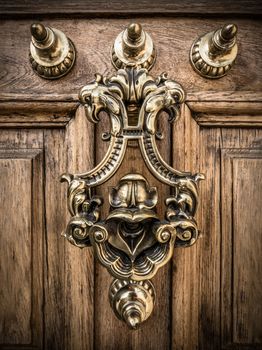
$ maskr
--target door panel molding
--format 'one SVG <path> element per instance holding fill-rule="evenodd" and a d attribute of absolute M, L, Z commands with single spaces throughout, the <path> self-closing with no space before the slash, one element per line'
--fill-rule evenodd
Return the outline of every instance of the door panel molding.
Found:
<path fill-rule="evenodd" d="M 43 247 L 43 156 L 42 149 L 32 149 L 0 149 L 1 185 L 0 194 L 2 205 L 0 225 L 1 242 L 5 247 L 1 253 L 1 265 L 0 274 L 1 283 L 5 286 L 1 294 L 1 310 L 4 310 L 0 335 L 1 349 L 8 349 L 16 347 L 30 349 L 42 348 L 43 320 L 43 257 L 42 253 Z"/>
<path fill-rule="evenodd" d="M 16 94 L 1 94 L 0 99 L 0 128 L 62 128 L 66 126 L 70 120 L 74 117 L 76 110 L 79 105 L 78 101 L 73 97 L 56 94 L 52 95 L 43 95 L 37 96 L 33 94 L 22 95 Z"/>
<path fill-rule="evenodd" d="M 194 114 L 193 116 L 196 121 L 200 126 L 205 127 L 252 127 L 261 128 L 262 126 L 262 114 L 260 111 L 261 115 L 253 115 L 255 116 L 245 114 L 241 115 L 241 114 L 237 115 L 215 114 L 208 114 L 202 113 Z"/>
<path fill-rule="evenodd" d="M 221 309 L 222 331 L 222 342 L 225 349 L 254 348 L 262 345 L 261 320 L 262 311 L 260 302 L 262 297 L 262 282 L 259 278 L 262 268 L 262 261 L 258 258 L 261 253 L 260 217 L 261 213 L 262 153 L 262 149 L 242 148 L 222 148 L 221 153 L 221 227 L 222 231 L 221 254 L 222 267 L 221 274 Z"/>
<path fill-rule="evenodd" d="M 61 128 L 66 127 L 72 118 L 74 118 L 76 111 L 79 107 L 78 94 L 66 95 L 68 94 L 41 95 L 27 94 L 23 95 L 15 94 L 1 94 L 0 99 L 0 128 L 15 128 L 19 127 L 28 128 Z M 208 93 L 204 92 L 196 93 L 188 93 L 186 99 L 186 103 L 192 112 L 192 116 L 199 125 L 205 127 L 215 126 L 224 127 L 262 127 L 262 94 L 248 91 L 245 91 L 232 94 L 232 92 L 220 93 Z"/>

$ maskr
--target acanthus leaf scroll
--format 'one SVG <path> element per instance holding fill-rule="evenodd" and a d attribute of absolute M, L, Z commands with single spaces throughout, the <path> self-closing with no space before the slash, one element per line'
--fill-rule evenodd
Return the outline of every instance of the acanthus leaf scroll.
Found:
<path fill-rule="evenodd" d="M 122 295 L 128 283 L 134 293 L 149 293 L 153 287 L 149 280 L 157 273 L 158 269 L 169 261 L 176 246 L 188 247 L 195 243 L 198 237 L 198 229 L 194 217 L 198 202 L 198 181 L 204 179 L 204 175 L 175 170 L 164 161 L 158 150 L 156 142 L 157 133 L 156 121 L 163 110 L 168 114 L 170 123 L 179 117 L 181 104 L 185 101 L 185 93 L 181 85 L 171 79 L 164 73 L 155 79 L 149 74 L 148 70 L 140 66 L 126 66 L 108 79 L 97 73 L 95 80 L 83 87 L 79 95 L 79 100 L 84 107 L 87 119 L 94 124 L 100 121 L 99 112 L 104 111 L 108 114 L 111 124 L 110 132 L 106 134 L 109 144 L 108 150 L 101 162 L 93 169 L 87 173 L 62 176 L 62 181 L 68 181 L 68 206 L 72 217 L 64 233 L 69 242 L 81 248 L 92 245 L 100 262 L 116 280 L 111 284 L 119 287 L 119 293 L 114 292 L 109 295 Z M 166 208 L 165 218 L 159 218 L 156 213 L 158 194 L 156 187 L 151 187 L 141 174 L 128 174 L 120 179 L 116 187 L 110 189 L 109 197 L 110 211 L 107 217 L 101 219 L 100 210 L 104 200 L 95 195 L 95 187 L 108 181 L 120 167 L 130 140 L 137 140 L 144 161 L 149 170 L 158 180 L 172 188 L 172 194 L 165 200 Z M 142 309 L 136 311 L 140 316 L 136 316 L 136 327 L 147 318 Z M 129 325 L 134 323 L 129 314 L 129 321 L 121 316 Z M 115 299 L 110 299 L 116 311 Z M 133 307 L 128 297 L 125 301 Z"/>

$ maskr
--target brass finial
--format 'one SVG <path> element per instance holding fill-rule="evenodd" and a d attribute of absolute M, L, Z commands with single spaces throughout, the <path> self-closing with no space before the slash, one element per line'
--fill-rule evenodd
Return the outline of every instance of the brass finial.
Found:
<path fill-rule="evenodd" d="M 131 313 L 130 311 L 126 317 L 124 315 L 123 317 L 128 326 L 133 329 L 137 329 L 141 322 L 142 321 L 141 316 L 139 312 L 131 311 Z"/>
<path fill-rule="evenodd" d="M 146 321 L 151 314 L 152 313 L 155 301 L 155 292 L 154 287 L 151 281 L 149 280 L 140 281 L 115 279 L 112 283 L 110 287 L 109 293 L 109 297 L 111 305 L 118 318 L 126 322 L 128 326 L 132 329 L 136 329 L 145 321 Z"/>
<path fill-rule="evenodd" d="M 40 23 L 35 23 L 31 25 L 31 33 L 35 40 L 41 42 L 45 40 L 47 36 L 47 31 L 45 27 L 45 26 Z"/>
<path fill-rule="evenodd" d="M 216 30 L 212 36 L 211 36 L 209 44 L 209 55 L 212 56 L 218 56 L 220 55 L 224 56 L 228 51 L 230 51 L 235 44 L 236 42 L 237 26 L 234 24 L 227 24 L 222 27 L 223 28 Z"/>
<path fill-rule="evenodd" d="M 123 52 L 127 59 L 134 59 L 134 60 L 142 53 L 145 48 L 146 40 L 146 36 L 144 31 L 143 30 L 141 25 L 137 23 L 133 23 L 128 26 L 128 27 L 124 32 L 123 34 L 122 45 Z"/>
<path fill-rule="evenodd" d="M 221 38 L 225 40 L 226 41 L 228 41 L 232 39 L 236 36 L 237 32 L 237 26 L 234 24 L 227 24 L 226 26 L 225 24 L 221 30 Z"/>
<path fill-rule="evenodd" d="M 229 71 L 233 64 L 236 58 L 237 54 L 237 49 L 236 36 L 238 30 L 236 24 L 226 24 L 221 28 L 220 28 L 215 31 L 206 34 L 198 39 L 192 46 L 190 56 L 190 60 L 193 67 L 201 76 L 208 78 L 219 78 L 225 75 Z"/>
<path fill-rule="evenodd" d="M 134 42 L 140 39 L 141 37 L 142 32 L 142 28 L 141 24 L 137 23 L 133 23 L 128 26 L 127 31 L 129 40 Z"/>
<path fill-rule="evenodd" d="M 33 23 L 30 29 L 32 37 L 30 48 L 30 62 L 35 72 L 40 76 L 47 79 L 56 79 L 68 73 L 74 64 L 75 58 L 75 50 L 71 41 L 66 37 L 64 33 L 54 28 L 47 27 L 40 23 Z"/>
<path fill-rule="evenodd" d="M 112 51 L 112 62 L 116 69 L 123 68 L 127 66 L 140 66 L 149 69 L 153 66 L 155 58 L 155 51 L 152 39 L 142 28 L 141 24 L 137 23 L 131 23 L 126 29 L 119 34 L 115 41 Z"/>

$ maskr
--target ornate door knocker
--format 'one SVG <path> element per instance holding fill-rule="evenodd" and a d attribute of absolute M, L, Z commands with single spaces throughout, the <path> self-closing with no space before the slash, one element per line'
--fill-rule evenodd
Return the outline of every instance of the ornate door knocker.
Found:
<path fill-rule="evenodd" d="M 135 328 L 149 317 L 153 309 L 155 298 L 154 286 L 150 280 L 161 266 L 165 265 L 172 257 L 175 246 L 187 247 L 195 243 L 198 237 L 198 230 L 194 216 L 197 208 L 198 196 L 197 184 L 205 175 L 178 171 L 169 166 L 160 156 L 156 143 L 156 119 L 161 111 L 167 111 L 171 122 L 177 119 L 181 105 L 185 99 L 185 93 L 181 85 L 163 74 L 155 79 L 149 75 L 148 71 L 153 65 L 155 58 L 155 50 L 152 40 L 139 24 L 132 24 L 117 37 L 112 52 L 112 63 L 118 70 L 115 76 L 107 79 L 97 73 L 96 79 L 82 89 L 79 96 L 81 104 L 85 107 L 86 118 L 94 123 L 99 122 L 99 112 L 104 111 L 109 115 L 111 122 L 111 131 L 103 136 L 110 141 L 108 150 L 103 160 L 92 170 L 86 173 L 71 175 L 62 175 L 62 181 L 68 181 L 68 206 L 72 217 L 64 233 L 65 237 L 73 244 L 81 248 L 92 245 L 100 262 L 115 279 L 109 288 L 109 297 L 112 308 L 118 317 L 126 322 L 130 327 Z M 158 201 L 158 192 L 156 187 L 152 187 L 141 174 L 128 174 L 120 179 L 119 183 L 109 193 L 110 212 L 106 218 L 100 218 L 100 209 L 103 204 L 103 199 L 95 195 L 95 188 L 112 177 L 121 165 L 130 140 L 136 140 L 140 148 L 143 159 L 151 173 L 159 180 L 172 188 L 172 194 L 165 200 L 166 208 L 165 218 L 159 218 L 155 211 Z"/>

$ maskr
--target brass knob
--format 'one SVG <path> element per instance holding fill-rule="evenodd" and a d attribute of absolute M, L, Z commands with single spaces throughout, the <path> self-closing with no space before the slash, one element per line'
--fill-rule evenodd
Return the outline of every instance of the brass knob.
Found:
<path fill-rule="evenodd" d="M 156 54 L 153 42 L 149 34 L 144 31 L 140 23 L 131 23 L 127 28 L 118 35 L 113 46 L 112 51 L 112 62 L 115 68 L 118 69 L 130 66 L 137 67 L 139 66 L 147 69 L 151 69 L 154 63 Z"/>
<path fill-rule="evenodd" d="M 64 33 L 54 28 L 46 27 L 40 23 L 35 23 L 31 25 L 31 35 L 32 35 L 30 47 L 30 60 L 32 67 L 37 74 L 43 78 L 50 79 L 57 79 L 68 73 L 73 66 L 75 59 L 75 49 L 72 42 L 68 39 Z"/>
<path fill-rule="evenodd" d="M 190 61 L 195 71 L 204 77 L 213 79 L 223 77 L 231 68 L 236 58 L 237 54 L 237 42 L 236 44 L 237 26 L 234 24 L 227 24 L 215 31 L 207 33 L 196 40 L 193 44 L 191 48 L 190 57 Z"/>
<path fill-rule="evenodd" d="M 129 327 L 133 329 L 137 329 L 144 321 L 146 321 L 151 314 L 152 313 L 155 301 L 155 290 L 153 284 L 149 280 L 143 281 L 136 281 L 130 280 L 130 281 L 115 279 L 112 283 L 109 290 L 109 297 L 111 306 L 118 318 L 124 320 Z"/>

